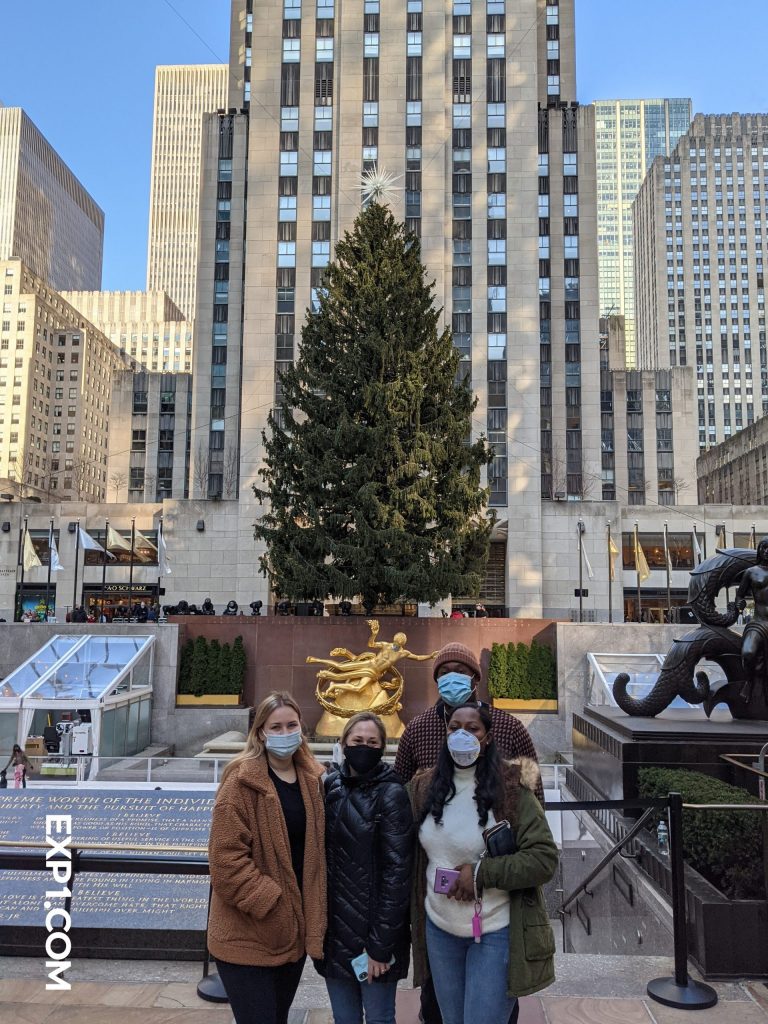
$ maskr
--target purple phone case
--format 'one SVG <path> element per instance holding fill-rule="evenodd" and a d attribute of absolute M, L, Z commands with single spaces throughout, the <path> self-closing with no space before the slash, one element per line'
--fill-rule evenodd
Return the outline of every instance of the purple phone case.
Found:
<path fill-rule="evenodd" d="M 445 894 L 449 892 L 454 883 L 459 876 L 459 871 L 452 869 L 447 869 L 437 868 L 435 873 L 434 890 L 437 893 Z"/>

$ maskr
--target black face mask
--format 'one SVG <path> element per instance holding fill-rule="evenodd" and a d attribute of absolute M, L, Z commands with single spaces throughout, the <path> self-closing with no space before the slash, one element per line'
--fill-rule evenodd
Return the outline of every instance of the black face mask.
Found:
<path fill-rule="evenodd" d="M 384 752 L 382 747 L 370 747 L 366 745 L 346 745 L 343 749 L 346 762 L 354 771 L 361 775 L 366 774 L 374 769 L 380 762 Z"/>

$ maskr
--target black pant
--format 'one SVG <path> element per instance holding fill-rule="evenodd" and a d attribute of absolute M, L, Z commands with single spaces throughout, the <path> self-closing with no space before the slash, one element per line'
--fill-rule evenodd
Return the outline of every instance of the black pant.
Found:
<path fill-rule="evenodd" d="M 299 961 L 276 967 L 250 966 L 232 964 L 217 959 L 218 972 L 227 994 L 236 1024 L 287 1024 L 289 1011 L 299 985 L 306 958 L 305 954 Z"/>
<path fill-rule="evenodd" d="M 424 1024 L 442 1024 L 442 1017 L 436 996 L 433 982 L 430 975 L 421 988 L 421 1008 L 420 1017 Z M 508 1024 L 517 1024 L 519 1013 L 519 1001 L 518 999 L 510 1016 Z"/>

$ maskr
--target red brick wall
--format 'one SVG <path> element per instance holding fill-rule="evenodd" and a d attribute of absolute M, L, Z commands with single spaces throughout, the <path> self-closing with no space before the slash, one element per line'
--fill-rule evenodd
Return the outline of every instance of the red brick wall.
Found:
<path fill-rule="evenodd" d="M 344 647 L 356 653 L 367 648 L 369 629 L 362 616 L 321 618 L 307 617 L 245 617 L 194 616 L 170 618 L 180 626 L 180 645 L 199 636 L 231 643 L 237 635 L 242 635 L 247 657 L 247 669 L 243 702 L 253 706 L 271 690 L 288 690 L 295 698 L 310 729 L 319 721 L 321 710 L 314 697 L 318 666 L 305 664 L 306 655 L 327 658 L 333 648 Z M 454 620 L 441 618 L 381 617 L 379 640 L 390 641 L 398 630 L 407 634 L 407 649 L 416 655 L 438 650 L 448 642 L 461 642 L 478 654 L 485 678 L 492 643 L 529 642 L 535 638 L 551 647 L 556 643 L 552 620 L 491 618 Z M 431 662 L 400 661 L 399 665 L 405 680 L 403 720 L 407 721 L 437 699 Z M 483 683 L 480 696 L 487 695 Z"/>

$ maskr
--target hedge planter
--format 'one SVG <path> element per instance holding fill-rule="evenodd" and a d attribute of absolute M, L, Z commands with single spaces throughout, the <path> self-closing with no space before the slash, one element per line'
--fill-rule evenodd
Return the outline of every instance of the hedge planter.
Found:
<path fill-rule="evenodd" d="M 494 707 L 504 710 L 523 714 L 554 713 L 558 713 L 558 701 L 555 699 L 535 699 L 493 698 L 492 702 Z"/>
<path fill-rule="evenodd" d="M 200 696 L 196 696 L 189 694 L 177 694 L 176 703 L 177 706 L 239 706 L 241 702 L 241 694 L 204 694 Z"/>
<path fill-rule="evenodd" d="M 715 979 L 756 978 L 768 978 L 768 943 L 764 940 L 768 932 L 768 900 L 731 899 L 719 891 L 690 866 L 686 864 L 685 877 L 688 943 L 688 955 L 705 978 Z M 661 856 L 652 839 L 642 836 L 638 838 L 639 854 L 637 864 L 671 899 L 671 873 L 668 856 Z"/>

